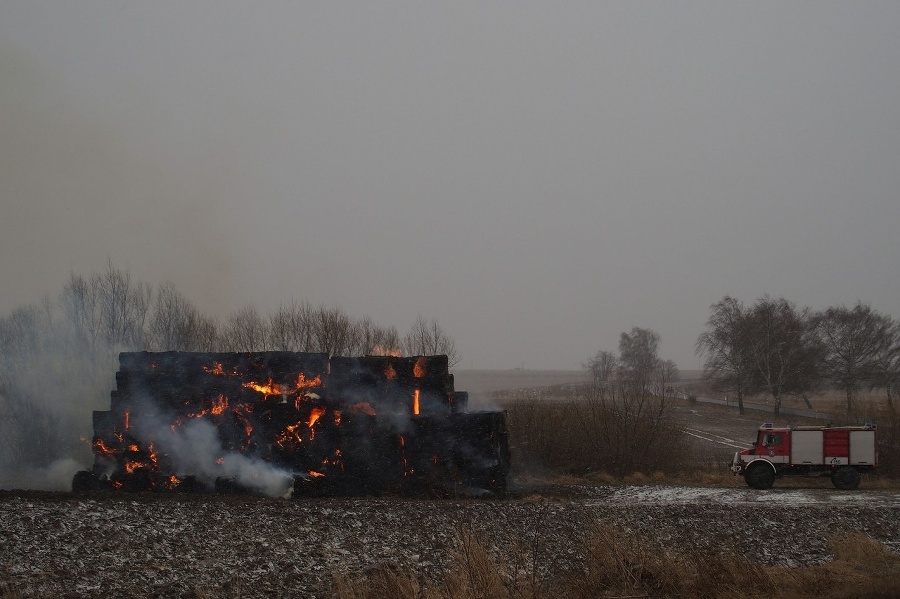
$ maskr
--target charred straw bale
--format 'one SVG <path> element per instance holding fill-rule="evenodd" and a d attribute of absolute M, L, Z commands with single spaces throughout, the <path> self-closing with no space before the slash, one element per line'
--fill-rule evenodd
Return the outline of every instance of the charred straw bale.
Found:
<path fill-rule="evenodd" d="M 130 352 L 120 354 L 115 390 L 111 394 L 110 410 L 93 412 L 95 464 L 92 470 L 78 473 L 73 482 L 74 491 L 93 490 L 247 492 L 282 494 L 290 486 L 297 495 L 432 494 L 494 494 L 504 492 L 510 463 L 504 413 L 466 413 L 467 393 L 455 391 L 446 356 L 395 357 L 391 356 L 341 357 L 293 352 L 221 353 L 163 352 Z"/>

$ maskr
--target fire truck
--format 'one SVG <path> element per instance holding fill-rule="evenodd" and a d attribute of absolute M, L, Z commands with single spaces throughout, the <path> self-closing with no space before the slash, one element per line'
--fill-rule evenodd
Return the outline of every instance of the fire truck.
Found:
<path fill-rule="evenodd" d="M 772 486 L 776 478 L 785 475 L 829 476 L 836 489 L 851 490 L 858 489 L 862 473 L 874 471 L 877 463 L 876 426 L 871 424 L 863 426 L 810 426 L 776 427 L 771 423 L 765 423 L 759 428 L 756 441 L 752 447 L 735 453 L 731 468 L 735 475 L 743 475 L 749 487 L 766 490 Z"/>

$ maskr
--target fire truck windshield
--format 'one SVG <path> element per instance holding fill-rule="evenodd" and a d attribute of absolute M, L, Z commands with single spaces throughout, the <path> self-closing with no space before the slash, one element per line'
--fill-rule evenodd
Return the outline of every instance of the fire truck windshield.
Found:
<path fill-rule="evenodd" d="M 778 446 L 782 444 L 782 435 L 774 433 L 767 433 L 763 435 L 762 445 L 767 447 L 772 446 Z"/>

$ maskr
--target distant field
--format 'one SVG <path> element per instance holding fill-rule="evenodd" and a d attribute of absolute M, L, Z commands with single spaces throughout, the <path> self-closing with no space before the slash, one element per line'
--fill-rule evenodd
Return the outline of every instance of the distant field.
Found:
<path fill-rule="evenodd" d="M 472 395 L 485 394 L 504 390 L 541 387 L 562 384 L 582 383 L 588 381 L 585 371 L 509 369 L 511 370 L 454 370 L 455 386 L 456 390 L 467 391 Z"/>
<path fill-rule="evenodd" d="M 506 370 L 454 370 L 456 389 L 469 392 L 473 394 L 487 394 L 498 391 L 587 382 L 587 373 L 582 370 L 539 370 L 510 369 Z M 681 381 L 685 382 L 695 380 L 701 375 L 699 370 L 686 370 L 681 372 Z"/>

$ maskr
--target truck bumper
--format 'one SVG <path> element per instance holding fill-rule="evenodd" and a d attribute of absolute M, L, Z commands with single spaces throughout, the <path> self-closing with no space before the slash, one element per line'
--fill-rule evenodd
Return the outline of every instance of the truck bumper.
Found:
<path fill-rule="evenodd" d="M 741 460 L 740 452 L 735 452 L 732 463 L 730 468 L 734 475 L 742 475 L 744 470 L 744 465 Z"/>

